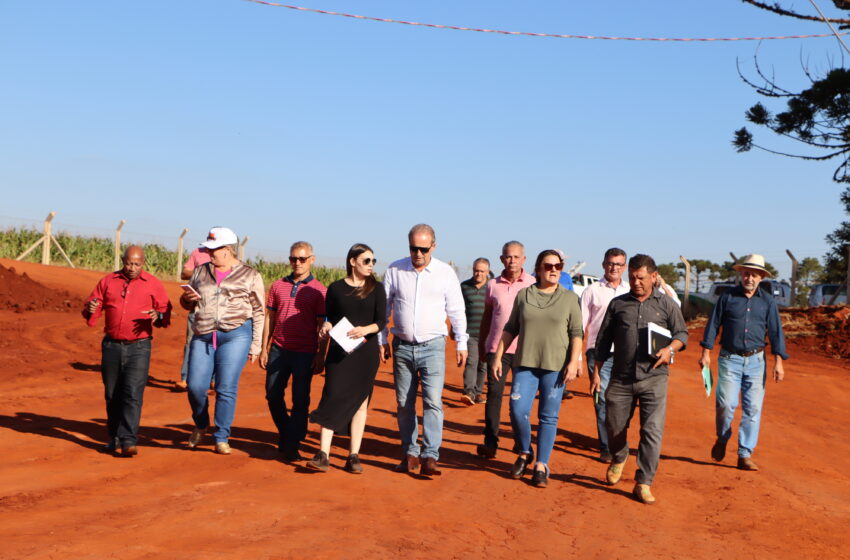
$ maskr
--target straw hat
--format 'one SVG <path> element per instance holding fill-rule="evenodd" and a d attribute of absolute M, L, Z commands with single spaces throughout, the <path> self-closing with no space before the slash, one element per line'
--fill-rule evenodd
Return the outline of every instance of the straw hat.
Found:
<path fill-rule="evenodd" d="M 733 265 L 734 270 L 739 270 L 743 268 L 746 268 L 759 271 L 767 277 L 773 277 L 765 266 L 765 260 L 763 256 L 758 254 L 751 254 L 744 257 L 741 263 Z"/>

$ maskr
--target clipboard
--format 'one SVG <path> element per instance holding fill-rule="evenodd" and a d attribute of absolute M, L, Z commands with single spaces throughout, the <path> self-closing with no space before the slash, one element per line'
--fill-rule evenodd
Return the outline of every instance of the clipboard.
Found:
<path fill-rule="evenodd" d="M 365 343 L 366 339 L 364 336 L 357 339 L 348 338 L 347 333 L 354 327 L 346 317 L 343 317 L 337 324 L 333 326 L 329 333 L 332 338 L 345 352 L 349 354 Z"/>
<path fill-rule="evenodd" d="M 672 336 L 671 331 L 662 327 L 657 324 L 652 322 L 647 322 L 647 330 L 648 334 L 647 339 L 648 344 L 647 351 L 649 355 L 654 357 L 663 348 L 671 344 L 672 340 Z"/>

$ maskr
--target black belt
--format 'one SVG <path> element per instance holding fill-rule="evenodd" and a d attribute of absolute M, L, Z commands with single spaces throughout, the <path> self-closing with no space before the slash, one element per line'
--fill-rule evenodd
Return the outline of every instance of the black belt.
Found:
<path fill-rule="evenodd" d="M 114 339 L 110 337 L 106 337 L 109 342 L 115 343 L 123 345 L 129 345 L 137 343 L 142 341 L 151 340 L 152 337 L 148 337 L 130 340 L 122 340 Z"/>
<path fill-rule="evenodd" d="M 763 347 L 749 351 L 742 352 L 728 351 L 730 353 L 738 356 L 745 357 L 749 357 L 759 353 L 763 351 L 765 347 Z"/>

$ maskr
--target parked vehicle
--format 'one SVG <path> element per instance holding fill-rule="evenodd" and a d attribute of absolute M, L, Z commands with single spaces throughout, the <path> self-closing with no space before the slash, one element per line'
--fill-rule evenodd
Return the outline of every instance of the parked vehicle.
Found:
<path fill-rule="evenodd" d="M 722 294 L 734 288 L 739 283 L 732 281 L 723 281 L 721 282 L 714 282 L 706 293 L 694 293 L 690 294 L 690 298 L 695 301 L 698 308 L 701 312 L 705 308 L 710 309 Z M 787 307 L 791 305 L 791 289 L 789 284 L 771 279 L 766 279 L 761 281 L 760 286 L 761 289 L 773 295 L 779 307 Z"/>
<path fill-rule="evenodd" d="M 836 293 L 840 294 L 835 298 L 835 304 L 847 304 L 847 297 L 845 285 L 833 284 L 819 284 L 812 287 L 808 299 L 808 305 L 812 307 L 829 304 Z"/>
<path fill-rule="evenodd" d="M 599 278 L 591 275 L 583 274 L 577 274 L 572 277 L 573 283 L 573 291 L 580 297 L 585 288 L 599 281 Z"/>

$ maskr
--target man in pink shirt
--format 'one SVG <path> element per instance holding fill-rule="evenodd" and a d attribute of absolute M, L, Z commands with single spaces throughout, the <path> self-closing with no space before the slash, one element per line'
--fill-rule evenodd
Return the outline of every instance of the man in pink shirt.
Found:
<path fill-rule="evenodd" d="M 192 326 L 194 318 L 194 311 L 191 311 L 188 316 L 186 339 L 179 381 L 175 382 L 175 386 L 176 390 L 183 391 L 187 390 L 187 380 L 190 344 L 193 335 Z M 203 264 L 210 262 L 210 258 L 206 248 L 202 246 L 192 251 L 181 272 L 181 280 L 186 281 L 191 279 L 194 269 Z M 210 230 L 207 237 L 207 241 L 211 240 L 210 235 L 214 233 Z"/>
<path fill-rule="evenodd" d="M 608 306 L 611 300 L 618 296 L 628 293 L 630 289 L 629 284 L 622 279 L 626 264 L 626 253 L 617 247 L 606 250 L 603 261 L 604 276 L 600 281 L 589 286 L 583 292 L 581 298 L 581 313 L 586 343 L 586 360 L 589 373 L 588 379 L 592 381 L 595 362 L 595 343 Z M 594 402 L 600 450 L 600 462 L 609 463 L 613 460 L 609 450 L 605 423 L 606 413 L 605 392 L 609 383 L 613 364 L 613 354 L 602 364 L 600 372 L 600 389 L 594 397 Z"/>
<path fill-rule="evenodd" d="M 485 410 L 484 443 L 476 447 L 478 455 L 485 458 L 495 458 L 498 447 L 498 443 L 502 403 L 507 375 L 502 375 L 498 378 L 494 376 L 492 361 L 502 335 L 502 331 L 509 318 L 518 292 L 522 289 L 534 283 L 535 279 L 523 270 L 526 259 L 523 244 L 515 240 L 504 243 L 500 259 L 505 267 L 500 276 L 490 280 L 487 285 L 485 299 L 485 308 L 480 329 L 479 346 L 480 358 L 487 361 L 487 399 Z M 511 367 L 518 339 L 516 337 L 504 354 L 502 360 L 502 372 L 507 372 Z"/>

